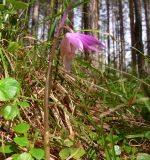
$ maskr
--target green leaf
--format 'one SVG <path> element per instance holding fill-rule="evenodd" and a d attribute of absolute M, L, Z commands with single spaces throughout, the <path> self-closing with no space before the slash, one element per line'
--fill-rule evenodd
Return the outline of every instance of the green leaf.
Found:
<path fill-rule="evenodd" d="M 22 107 L 30 107 L 29 103 L 25 101 L 21 101 L 23 102 L 18 102 L 18 105 Z"/>
<path fill-rule="evenodd" d="M 20 48 L 19 44 L 16 42 L 9 42 L 9 44 L 7 50 L 9 52 L 14 52 Z"/>
<path fill-rule="evenodd" d="M 35 158 L 39 160 L 44 159 L 44 150 L 42 149 L 36 148 L 32 148 L 30 151 L 31 155 Z"/>
<path fill-rule="evenodd" d="M 79 159 L 85 154 L 85 150 L 82 148 L 70 148 L 71 152 L 71 156 L 72 155 L 74 159 Z"/>
<path fill-rule="evenodd" d="M 18 158 L 19 154 L 14 154 L 11 156 L 12 160 L 18 160 Z"/>
<path fill-rule="evenodd" d="M 64 140 L 64 146 L 70 147 L 73 146 L 74 142 L 73 144 L 73 141 L 68 138 Z"/>
<path fill-rule="evenodd" d="M 49 36 L 50 41 L 55 30 L 57 23 L 58 25 L 59 17 L 57 17 L 53 20 L 55 21 L 51 24 L 51 27 L 49 35 Z M 56 55 L 56 54 L 55 53 L 55 55 Z M 54 62 L 55 62 L 55 61 L 54 60 Z"/>
<path fill-rule="evenodd" d="M 132 146 L 126 145 L 123 146 L 124 151 L 128 154 L 130 154 L 132 150 L 131 147 Z"/>
<path fill-rule="evenodd" d="M 146 131 L 148 132 L 145 132 L 145 137 L 148 139 L 150 139 L 150 131 Z"/>
<path fill-rule="evenodd" d="M 27 138 L 28 137 L 15 137 L 14 140 L 14 142 L 20 146 L 23 146 L 21 147 L 26 146 L 26 148 L 29 144 L 29 142 Z"/>
<path fill-rule="evenodd" d="M 66 148 L 62 149 L 59 153 L 60 158 L 63 160 L 67 159 L 69 157 L 70 158 L 79 159 L 85 154 L 85 150 L 82 148 L 75 148 L 71 147 L 73 148 Z"/>
<path fill-rule="evenodd" d="M 121 154 L 121 150 L 120 146 L 116 145 L 114 145 L 115 154 L 117 155 L 117 156 Z"/>
<path fill-rule="evenodd" d="M 20 123 L 22 124 L 18 124 L 15 128 L 15 131 L 18 133 L 25 133 L 30 129 L 30 125 L 27 123 Z"/>
<path fill-rule="evenodd" d="M 135 147 L 132 147 L 132 154 L 136 154 L 138 151 L 139 150 Z"/>
<path fill-rule="evenodd" d="M 0 147 L 0 152 L 5 153 L 11 153 L 15 151 L 15 149 L 14 145 L 10 144 L 6 145 Z"/>
<path fill-rule="evenodd" d="M 31 155 L 30 153 L 25 152 L 21 154 L 15 159 L 18 160 L 34 160 Z"/>
<path fill-rule="evenodd" d="M 64 148 L 66 149 L 62 149 L 59 153 L 59 157 L 60 155 L 61 160 L 66 160 L 70 155 L 70 150 L 68 148 Z"/>
<path fill-rule="evenodd" d="M 19 113 L 19 108 L 17 106 L 13 105 L 8 105 L 4 107 L 3 107 L 0 113 L 1 113 L 6 120 L 13 120 Z"/>
<path fill-rule="evenodd" d="M 139 153 L 137 156 L 137 160 L 150 160 L 150 155 L 146 153 Z"/>
<path fill-rule="evenodd" d="M 6 0 L 10 3 L 13 4 L 14 8 L 17 9 L 26 9 L 28 6 L 28 4 L 20 1 L 12 0 Z"/>
<path fill-rule="evenodd" d="M 19 82 L 14 79 L 9 77 L 10 78 L 7 78 L 0 80 L 0 101 L 7 101 L 12 99 L 17 95 L 19 94 L 21 87 Z"/>

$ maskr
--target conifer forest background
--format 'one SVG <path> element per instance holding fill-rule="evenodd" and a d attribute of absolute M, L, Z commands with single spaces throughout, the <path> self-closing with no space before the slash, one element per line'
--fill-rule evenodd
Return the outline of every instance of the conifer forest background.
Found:
<path fill-rule="evenodd" d="M 0 0 L 0 160 L 80 160 L 150 160 L 150 0 Z M 69 45 L 72 50 L 75 48 L 73 55 L 71 68 L 69 73 L 65 68 L 63 57 L 61 54 L 61 49 L 66 52 Z M 102 44 L 98 51 L 94 52 L 95 46 L 90 45 L 90 39 L 83 40 L 85 35 L 90 35 L 96 38 L 95 43 L 99 44 L 97 40 Z M 72 35 L 69 42 L 64 46 L 63 41 L 67 35 Z M 77 46 L 83 42 L 83 52 Z M 74 35 L 79 32 L 81 33 L 77 40 Z M 76 33 L 65 34 L 72 31 Z M 70 59 L 66 59 L 68 65 Z M 91 50 L 86 49 L 87 45 Z"/>

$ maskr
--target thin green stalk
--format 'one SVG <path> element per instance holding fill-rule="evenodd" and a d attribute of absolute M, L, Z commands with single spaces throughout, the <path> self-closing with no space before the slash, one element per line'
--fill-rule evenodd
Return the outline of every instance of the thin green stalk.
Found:
<path fill-rule="evenodd" d="M 2 60 L 4 71 L 5 73 L 5 77 L 8 77 L 9 76 L 8 72 L 7 67 L 4 56 L 3 55 L 1 48 L 0 49 L 0 56 Z"/>
<path fill-rule="evenodd" d="M 113 160 L 116 160 L 116 157 L 114 145 L 115 145 L 114 142 L 112 130 L 110 132 L 111 143 L 112 147 L 112 152 Z"/>
<path fill-rule="evenodd" d="M 109 152 L 108 146 L 107 145 L 106 138 L 104 134 L 104 132 L 102 136 L 102 141 L 104 146 L 106 158 L 107 160 L 111 160 L 111 156 Z"/>

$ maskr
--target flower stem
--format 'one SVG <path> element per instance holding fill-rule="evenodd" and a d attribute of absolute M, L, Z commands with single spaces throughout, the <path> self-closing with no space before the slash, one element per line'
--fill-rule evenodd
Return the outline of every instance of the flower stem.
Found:
<path fill-rule="evenodd" d="M 55 53 L 55 51 L 57 47 L 59 34 L 61 30 L 61 29 L 64 25 L 65 21 L 67 17 L 67 15 L 70 9 L 72 4 L 73 4 L 74 0 L 72 0 L 69 4 L 63 16 L 60 24 L 57 31 L 56 35 L 54 37 L 53 44 L 51 52 L 51 54 L 49 62 L 47 74 L 46 79 L 45 89 L 44 102 L 44 144 L 45 156 L 45 160 L 50 160 L 50 146 L 49 142 L 50 138 L 49 127 L 49 96 L 51 91 L 52 85 L 52 66 Z"/>

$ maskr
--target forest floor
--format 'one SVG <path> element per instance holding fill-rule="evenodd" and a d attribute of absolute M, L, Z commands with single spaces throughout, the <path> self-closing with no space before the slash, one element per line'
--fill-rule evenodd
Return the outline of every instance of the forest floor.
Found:
<path fill-rule="evenodd" d="M 50 118 L 49 122 L 50 128 L 50 135 L 51 159 L 68 159 L 96 159 L 100 160 L 104 159 L 118 159 L 133 160 L 142 154 L 150 154 L 150 115 L 148 110 L 150 105 L 149 98 L 146 94 L 142 86 L 144 85 L 149 88 L 149 77 L 145 79 L 139 79 L 131 74 L 124 72 L 121 75 L 119 71 L 105 65 L 105 70 L 97 69 L 90 64 L 79 57 L 77 57 L 73 65 L 71 73 L 67 73 L 61 66 L 54 65 L 53 74 L 53 83 L 49 101 Z M 29 151 L 33 146 L 37 148 L 43 148 L 43 133 L 44 129 L 43 124 L 43 103 L 45 86 L 46 64 L 41 57 L 34 59 L 28 56 L 25 56 L 25 60 L 16 63 L 16 72 L 12 72 L 11 76 L 17 79 L 22 86 L 21 93 L 18 97 L 19 101 L 26 102 L 29 106 L 24 108 L 24 104 L 20 104 L 20 115 L 11 121 L 5 120 L 2 116 L 0 117 L 1 135 L 1 144 L 12 144 L 15 149 L 14 154 L 18 154 Z M 19 146 L 14 142 L 14 138 L 20 133 L 16 133 L 15 127 L 21 122 L 29 124 L 30 128 L 27 133 L 28 133 L 29 147 L 25 146 Z M 5 159 L 11 157 L 13 153 L 11 153 L 0 154 L 1 159 Z M 1 102 L 1 106 L 7 105 L 5 102 Z M 4 73 L 2 73 L 0 78 L 4 78 Z M 77 150 L 74 149 L 79 149 L 79 151 L 76 155 Z"/>

